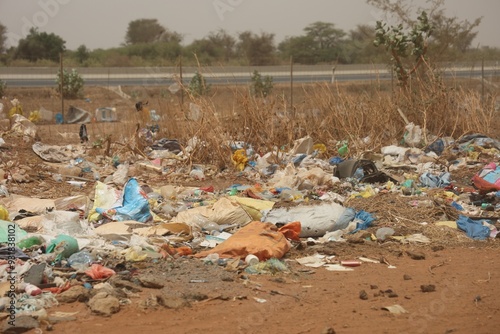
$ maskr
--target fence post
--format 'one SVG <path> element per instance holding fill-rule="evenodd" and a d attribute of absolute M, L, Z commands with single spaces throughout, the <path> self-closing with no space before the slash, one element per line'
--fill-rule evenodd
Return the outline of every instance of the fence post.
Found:
<path fill-rule="evenodd" d="M 180 77 L 181 95 L 181 111 L 183 111 L 184 99 L 184 94 L 183 77 L 182 59 L 182 55 L 180 55 L 179 60 L 179 69 Z"/>
<path fill-rule="evenodd" d="M 483 110 L 484 110 L 485 100 L 485 86 L 484 69 L 484 55 L 482 59 L 481 70 L 481 84 L 482 82 L 481 91 L 481 105 Z"/>
<path fill-rule="evenodd" d="M 63 92 L 64 84 L 63 64 L 63 54 L 64 53 L 60 52 L 60 82 L 61 102 L 61 108 L 62 119 L 63 119 L 62 123 L 65 123 L 64 101 L 64 90 Z"/>
<path fill-rule="evenodd" d="M 293 105 L 293 56 L 290 56 L 290 104 L 292 112 L 293 117 L 295 118 L 295 111 Z"/>

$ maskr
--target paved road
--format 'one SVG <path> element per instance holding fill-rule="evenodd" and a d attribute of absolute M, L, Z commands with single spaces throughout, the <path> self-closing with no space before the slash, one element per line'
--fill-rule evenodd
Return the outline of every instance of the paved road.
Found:
<path fill-rule="evenodd" d="M 120 74 L 92 73 L 82 73 L 86 86 L 115 86 L 119 85 L 126 86 L 147 86 L 170 85 L 177 81 L 175 74 L 141 73 L 124 73 Z M 0 72 L 0 79 L 6 82 L 8 87 L 40 87 L 55 86 L 54 74 L 22 74 L 10 73 L 6 74 Z M 335 80 L 339 82 L 364 81 L 391 80 L 391 74 L 386 70 L 349 70 L 347 71 L 336 71 L 335 76 Z M 236 72 L 230 73 L 221 73 L 204 74 L 204 76 L 208 84 L 216 85 L 227 84 L 249 84 L 251 76 L 249 73 Z M 322 70 L 316 71 L 302 71 L 294 72 L 293 79 L 294 83 L 331 82 L 332 78 L 332 72 Z M 444 72 L 444 77 L 469 78 L 481 78 L 481 69 L 462 68 Z M 290 73 L 285 71 L 279 71 L 277 72 L 260 72 L 262 76 L 267 75 L 271 75 L 274 83 L 290 83 Z M 500 74 L 496 68 L 489 67 L 485 69 L 484 74 L 487 79 Z M 184 84 L 188 84 L 194 73 L 185 73 L 183 77 Z"/>

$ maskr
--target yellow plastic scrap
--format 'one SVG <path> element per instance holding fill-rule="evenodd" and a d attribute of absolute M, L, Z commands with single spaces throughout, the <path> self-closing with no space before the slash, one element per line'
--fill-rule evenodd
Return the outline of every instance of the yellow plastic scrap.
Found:
<path fill-rule="evenodd" d="M 364 190 L 358 193 L 353 194 L 349 197 L 352 198 L 357 198 L 361 197 L 364 198 L 368 198 L 376 195 L 376 191 L 370 186 L 366 186 Z"/>
<path fill-rule="evenodd" d="M 481 151 L 482 154 L 493 155 L 495 155 L 499 153 L 499 151 L 495 148 L 490 148 L 478 147 L 479 151 Z"/>
<path fill-rule="evenodd" d="M 470 151 L 466 153 L 468 154 L 467 155 L 471 160 L 476 161 L 478 160 L 480 153 L 481 152 L 474 151 Z"/>
<path fill-rule="evenodd" d="M 0 220 L 9 221 L 10 221 L 9 217 L 9 213 L 7 209 L 2 205 L 0 205 Z"/>
<path fill-rule="evenodd" d="M 38 122 L 40 119 L 41 118 L 40 114 L 41 113 L 37 110 L 30 112 L 29 117 L 28 116 L 29 121 L 33 122 L 34 123 Z"/>
<path fill-rule="evenodd" d="M 449 191 L 444 191 L 434 197 L 440 197 L 451 202 L 451 201 L 455 201 L 458 200 L 458 196 L 454 193 Z"/>
<path fill-rule="evenodd" d="M 394 183 L 391 181 L 387 181 L 384 187 L 385 189 L 390 190 L 394 188 Z"/>
<path fill-rule="evenodd" d="M 314 152 L 315 151 L 319 151 L 317 152 L 321 154 L 325 152 L 326 152 L 326 145 L 322 144 L 314 144 L 312 148 Z"/>
<path fill-rule="evenodd" d="M 141 247 L 139 246 L 133 246 L 129 248 L 124 252 L 126 262 L 127 261 L 134 262 L 139 262 L 145 260 L 147 257 L 147 253 L 143 251 Z"/>
<path fill-rule="evenodd" d="M 22 105 L 18 105 L 16 106 L 11 108 L 9 112 L 9 118 L 13 117 L 16 114 L 23 115 Z"/>
<path fill-rule="evenodd" d="M 248 161 L 248 159 L 245 152 L 245 149 L 239 149 L 235 151 L 231 158 L 232 161 L 238 171 L 243 171 Z"/>

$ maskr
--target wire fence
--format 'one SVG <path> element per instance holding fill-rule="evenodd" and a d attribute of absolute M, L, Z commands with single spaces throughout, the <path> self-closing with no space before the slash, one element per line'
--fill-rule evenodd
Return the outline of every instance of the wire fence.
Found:
<path fill-rule="evenodd" d="M 74 68 L 82 77 L 88 86 L 98 86 L 135 85 L 144 86 L 167 85 L 182 81 L 186 84 L 198 71 L 202 74 L 209 84 L 246 84 L 250 82 L 252 75 L 256 70 L 261 76 L 271 76 L 276 83 L 293 81 L 298 82 L 358 81 L 383 80 L 393 79 L 391 71 L 387 65 L 381 64 L 331 65 L 303 65 L 291 64 L 294 66 L 237 66 L 183 67 L 80 67 Z M 4 81 L 9 87 L 47 87 L 56 85 L 56 80 L 60 67 L 0 67 L 0 80 Z M 446 63 L 439 66 L 445 76 L 455 78 L 481 78 L 492 81 L 499 76 L 500 72 L 498 61 L 489 62 L 459 63 Z M 65 67 L 65 71 L 74 69 Z"/>

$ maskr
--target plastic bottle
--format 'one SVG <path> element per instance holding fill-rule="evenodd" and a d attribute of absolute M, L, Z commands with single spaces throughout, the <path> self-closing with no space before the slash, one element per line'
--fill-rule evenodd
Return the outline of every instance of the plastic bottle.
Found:
<path fill-rule="evenodd" d="M 89 266 L 94 260 L 92 256 L 88 251 L 84 250 L 79 252 L 78 252 L 71 255 L 68 259 L 68 264 L 74 269 L 83 269 Z"/>
<path fill-rule="evenodd" d="M 347 141 L 343 141 L 339 144 L 341 145 L 338 149 L 338 154 L 342 157 L 346 155 L 349 151 L 348 147 L 348 143 Z"/>
<path fill-rule="evenodd" d="M 245 263 L 250 266 L 258 264 L 260 261 L 258 257 L 252 254 L 250 254 L 245 257 Z"/>
<path fill-rule="evenodd" d="M 387 227 L 381 227 L 383 228 L 379 228 L 376 232 L 376 235 L 377 239 L 383 241 L 387 238 L 391 236 L 395 233 L 394 229 Z"/>
<path fill-rule="evenodd" d="M 209 254 L 203 259 L 204 263 L 208 263 L 217 264 L 219 259 L 219 254 L 217 253 L 212 253 L 210 254 Z"/>

